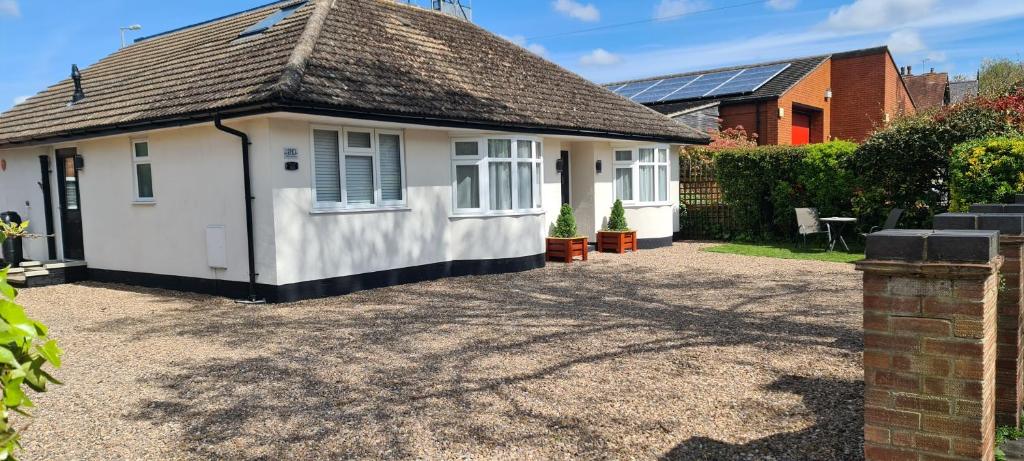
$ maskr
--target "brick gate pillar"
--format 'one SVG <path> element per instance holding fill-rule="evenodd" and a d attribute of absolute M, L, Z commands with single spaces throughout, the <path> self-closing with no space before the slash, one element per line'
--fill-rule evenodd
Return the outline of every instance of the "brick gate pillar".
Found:
<path fill-rule="evenodd" d="M 998 231 L 956 231 L 890 230 L 871 234 L 867 240 L 867 259 L 857 264 L 857 269 L 864 272 L 864 292 L 865 456 L 866 460 L 927 459 L 972 459 L 992 460 L 994 455 L 994 384 L 996 349 L 996 312 L 998 272 L 1002 259 L 997 253 Z"/>
<path fill-rule="evenodd" d="M 1020 261 L 1024 255 L 1024 214 L 956 213 L 944 213 L 936 216 L 934 222 L 935 229 L 975 229 L 1000 231 L 999 244 L 999 253 L 1004 260 L 1000 270 L 997 323 L 996 396 L 996 425 L 1016 426 L 1020 423 L 1022 399 L 1024 392 L 1024 323 L 1022 298 L 1023 268 Z"/>

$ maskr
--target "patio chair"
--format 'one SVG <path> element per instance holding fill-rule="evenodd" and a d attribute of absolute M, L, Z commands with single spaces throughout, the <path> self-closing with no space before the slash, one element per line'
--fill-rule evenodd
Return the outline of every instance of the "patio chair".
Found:
<path fill-rule="evenodd" d="M 905 209 L 895 208 L 889 212 L 886 220 L 882 226 L 873 226 L 868 233 L 862 233 L 861 235 L 866 237 L 869 234 L 882 230 L 895 229 Z"/>
<path fill-rule="evenodd" d="M 827 226 L 823 231 L 819 218 L 817 209 L 813 208 L 795 208 L 796 218 L 797 216 L 798 232 L 803 239 L 803 244 L 807 245 L 807 236 L 815 234 L 826 234 L 831 241 L 829 228 Z"/>

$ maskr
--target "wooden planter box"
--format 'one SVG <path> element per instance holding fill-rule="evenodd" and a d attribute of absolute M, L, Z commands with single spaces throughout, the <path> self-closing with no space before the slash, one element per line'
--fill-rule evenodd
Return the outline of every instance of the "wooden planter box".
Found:
<path fill-rule="evenodd" d="M 606 251 L 618 253 L 623 253 L 628 250 L 635 252 L 638 250 L 636 231 L 598 231 L 596 240 L 597 251 L 602 252 Z"/>
<path fill-rule="evenodd" d="M 588 241 L 587 237 L 565 238 L 558 238 L 548 237 L 546 240 L 546 261 L 555 261 L 571 263 L 575 257 L 579 256 L 583 261 L 587 261 Z"/>

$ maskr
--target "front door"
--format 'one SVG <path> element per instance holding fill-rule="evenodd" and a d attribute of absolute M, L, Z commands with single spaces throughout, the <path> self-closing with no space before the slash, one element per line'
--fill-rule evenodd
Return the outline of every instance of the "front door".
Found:
<path fill-rule="evenodd" d="M 62 241 L 64 253 L 64 259 L 71 260 L 84 260 L 84 252 L 80 197 L 76 161 L 77 152 L 76 148 L 56 149 L 56 168 Z"/>
<path fill-rule="evenodd" d="M 569 175 L 570 168 L 569 151 L 561 151 L 560 155 L 561 171 L 561 198 L 562 204 L 570 204 L 570 173 Z"/>

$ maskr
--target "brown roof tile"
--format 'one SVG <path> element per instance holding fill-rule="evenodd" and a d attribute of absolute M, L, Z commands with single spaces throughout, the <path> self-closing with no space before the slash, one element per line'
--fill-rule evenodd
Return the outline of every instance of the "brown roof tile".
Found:
<path fill-rule="evenodd" d="M 312 0 L 262 34 L 238 40 L 241 31 L 288 4 L 284 2 L 149 38 L 117 51 L 81 72 L 86 99 L 69 106 L 73 85 L 67 78 L 0 116 L 0 145 L 94 135 L 106 130 L 142 128 L 156 124 L 208 120 L 214 112 L 325 111 L 360 118 L 394 118 L 441 126 L 460 125 L 614 137 L 702 143 L 707 137 L 645 107 L 622 98 L 475 25 L 439 13 L 384 0 Z"/>
<path fill-rule="evenodd" d="M 903 78 L 914 102 L 918 110 L 925 110 L 944 106 L 946 99 L 946 92 L 948 81 L 948 73 L 929 73 L 918 75 L 902 75 Z"/>

